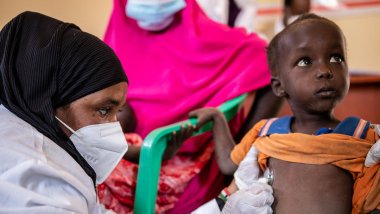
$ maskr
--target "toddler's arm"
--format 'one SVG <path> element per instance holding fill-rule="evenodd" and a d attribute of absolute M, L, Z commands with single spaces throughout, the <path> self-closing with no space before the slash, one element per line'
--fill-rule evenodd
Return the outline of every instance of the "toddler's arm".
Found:
<path fill-rule="evenodd" d="M 228 124 L 223 114 L 216 108 L 203 108 L 190 112 L 189 117 L 197 117 L 198 121 L 197 128 L 201 127 L 203 125 L 209 121 L 213 121 L 213 126 L 212 131 L 215 144 L 215 148 L 216 160 L 220 169 L 222 173 L 228 175 L 232 175 L 235 171 L 237 169 L 237 165 L 233 163 L 230 158 L 230 154 L 232 150 L 235 145 L 235 143 L 229 129 Z"/>

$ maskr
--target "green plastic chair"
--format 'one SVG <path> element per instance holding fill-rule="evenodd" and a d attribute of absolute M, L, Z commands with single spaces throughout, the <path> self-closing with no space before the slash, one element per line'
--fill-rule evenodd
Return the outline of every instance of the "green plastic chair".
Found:
<path fill-rule="evenodd" d="M 166 148 L 168 142 L 172 136 L 173 131 L 180 131 L 181 127 L 181 124 L 188 123 L 194 125 L 198 122 L 196 118 L 191 118 L 186 120 L 156 129 L 149 133 L 144 140 L 140 153 L 140 159 L 137 179 L 137 183 L 134 206 L 134 213 L 139 214 L 154 214 L 158 188 L 158 181 L 163 154 Z M 238 112 L 246 96 L 246 93 L 240 96 L 227 101 L 218 107 L 218 108 L 225 116 L 229 122 Z M 199 131 L 192 135 L 196 136 L 212 129 L 212 125 L 211 121 L 203 126 Z"/>

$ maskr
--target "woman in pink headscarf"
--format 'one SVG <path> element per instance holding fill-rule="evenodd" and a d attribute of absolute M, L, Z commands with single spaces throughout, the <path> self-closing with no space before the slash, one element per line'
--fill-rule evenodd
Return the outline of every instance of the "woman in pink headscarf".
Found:
<path fill-rule="evenodd" d="M 230 99 L 245 93 L 256 94 L 252 108 L 247 110 L 249 119 L 243 123 L 243 110 L 230 124 L 231 131 L 235 134 L 239 131 L 238 140 L 258 119 L 274 116 L 279 106 L 279 100 L 275 99 L 269 88 L 270 76 L 265 54 L 266 42 L 254 34 L 246 34 L 244 29 L 233 29 L 210 20 L 193 0 L 169 0 L 163 1 L 169 9 L 177 8 L 171 16 L 163 15 L 166 10 L 149 15 L 149 9 L 141 7 L 155 1 L 144 1 L 128 0 L 130 4 L 137 4 L 138 8 L 134 11 L 127 7 L 126 16 L 126 0 L 114 0 L 114 7 L 105 37 L 105 42 L 112 47 L 120 59 L 130 82 L 128 100 L 136 115 L 137 121 L 136 132 L 143 137 L 156 128 L 187 119 L 189 111 L 208 106 L 217 106 Z M 224 177 L 220 172 L 214 158 L 213 142 L 210 133 L 191 138 L 185 142 L 173 158 L 163 162 L 159 182 L 156 212 L 177 213 L 188 213 L 217 195 L 224 186 Z M 137 173 L 137 165 L 123 159 L 106 182 L 99 187 L 99 196 L 102 203 L 108 208 L 120 213 L 132 212 Z M 162 24 L 156 24 L 157 19 Z M 178 2 L 184 3 L 182 7 Z"/>

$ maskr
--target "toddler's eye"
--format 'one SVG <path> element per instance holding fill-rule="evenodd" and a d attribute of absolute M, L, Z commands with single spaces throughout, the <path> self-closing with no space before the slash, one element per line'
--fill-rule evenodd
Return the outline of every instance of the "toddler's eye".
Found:
<path fill-rule="evenodd" d="M 330 59 L 330 62 L 333 63 L 339 63 L 344 61 L 343 58 L 337 55 L 334 55 L 336 56 L 332 56 Z"/>
<path fill-rule="evenodd" d="M 297 63 L 297 66 L 304 67 L 310 65 L 312 62 L 310 58 L 305 57 L 305 58 L 300 59 Z"/>

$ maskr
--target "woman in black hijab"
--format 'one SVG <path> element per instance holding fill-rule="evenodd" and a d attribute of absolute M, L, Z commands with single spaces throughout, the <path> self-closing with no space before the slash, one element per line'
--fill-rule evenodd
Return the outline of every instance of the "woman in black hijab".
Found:
<path fill-rule="evenodd" d="M 44 15 L 32 12 L 24 12 L 13 19 L 0 31 L 0 134 L 0 213 L 15 212 L 27 213 L 36 212 L 41 213 L 66 212 L 93 213 L 99 210 L 96 198 L 95 184 L 103 181 L 123 155 L 127 148 L 120 126 L 116 119 L 116 114 L 125 101 L 125 95 L 127 88 L 127 79 L 120 63 L 113 51 L 98 38 L 82 31 L 75 25 L 63 22 Z"/>

